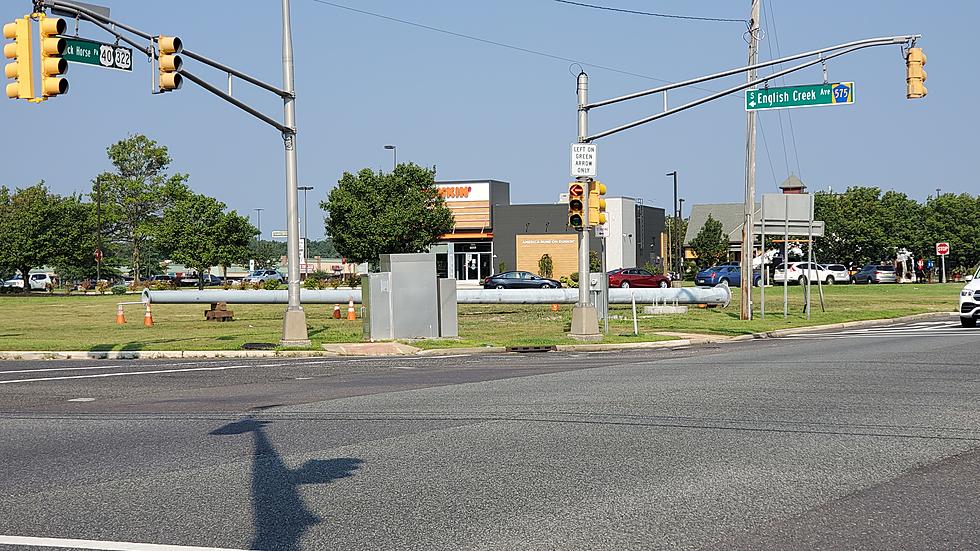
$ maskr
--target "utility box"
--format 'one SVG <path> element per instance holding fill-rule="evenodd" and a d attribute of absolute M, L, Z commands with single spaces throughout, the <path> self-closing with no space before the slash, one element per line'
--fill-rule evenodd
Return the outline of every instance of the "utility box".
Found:
<path fill-rule="evenodd" d="M 392 319 L 391 280 L 391 273 L 383 272 L 366 274 L 361 277 L 363 316 L 363 329 L 364 339 L 368 341 L 389 340 L 394 338 Z"/>
<path fill-rule="evenodd" d="M 458 337 L 458 321 L 457 290 L 456 279 L 439 278 L 438 280 L 438 302 L 439 336 L 444 337 Z"/>
<path fill-rule="evenodd" d="M 439 336 L 438 294 L 435 261 L 435 254 L 429 253 L 409 253 L 380 255 L 381 272 L 391 272 L 391 303 L 393 338 L 431 338 Z"/>

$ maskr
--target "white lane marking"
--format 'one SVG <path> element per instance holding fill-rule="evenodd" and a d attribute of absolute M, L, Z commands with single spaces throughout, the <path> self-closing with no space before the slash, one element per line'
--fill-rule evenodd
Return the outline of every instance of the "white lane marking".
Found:
<path fill-rule="evenodd" d="M 0 535 L 0 545 L 13 545 L 43 547 L 53 547 L 110 551 L 245 551 L 236 549 L 207 547 L 170 545 L 107 541 L 55 538 L 48 538 Z"/>
<path fill-rule="evenodd" d="M 91 402 L 97 400 L 94 398 L 75 398 L 67 400 L 69 402 Z"/>
<path fill-rule="evenodd" d="M 50 377 L 26 379 L 0 381 L 0 384 L 8 384 L 30 382 L 64 380 L 90 378 L 100 378 L 120 376 L 142 375 L 200 371 L 218 371 L 222 370 L 246 368 L 251 366 L 243 365 L 227 366 L 201 368 L 193 368 L 162 370 L 145 371 L 112 373 L 104 373 L 88 375 L 83 375 L 56 377 Z"/>
<path fill-rule="evenodd" d="M 37 369 L 0 371 L 0 375 L 5 374 L 36 373 L 37 372 L 64 371 L 102 370 L 107 369 L 124 368 L 129 366 L 121 365 L 110 365 L 106 366 L 96 366 L 74 367 L 47 368 Z"/>
<path fill-rule="evenodd" d="M 417 367 L 409 366 L 390 366 L 390 369 L 412 370 L 418 369 Z"/>
<path fill-rule="evenodd" d="M 310 380 L 313 378 L 311 377 L 296 377 L 295 380 Z"/>

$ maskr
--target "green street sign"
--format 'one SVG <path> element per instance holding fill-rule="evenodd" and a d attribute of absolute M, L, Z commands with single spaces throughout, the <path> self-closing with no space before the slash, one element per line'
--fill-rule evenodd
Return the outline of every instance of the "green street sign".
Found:
<path fill-rule="evenodd" d="M 842 105 L 854 103 L 854 82 L 849 82 L 825 84 L 746 90 L 746 111 L 793 108 L 829 105 Z"/>
<path fill-rule="evenodd" d="M 85 39 L 66 37 L 66 48 L 62 57 L 69 62 L 127 71 L 132 71 L 132 49 Z"/>

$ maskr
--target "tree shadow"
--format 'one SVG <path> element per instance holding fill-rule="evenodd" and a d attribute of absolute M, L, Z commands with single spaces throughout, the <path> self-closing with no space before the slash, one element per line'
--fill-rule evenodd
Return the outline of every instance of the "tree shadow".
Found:
<path fill-rule="evenodd" d="M 302 484 L 326 484 L 338 479 L 351 477 L 364 461 L 357 458 L 339 458 L 324 460 L 310 460 L 294 470 L 288 467 L 269 440 L 263 429 L 269 422 L 248 418 L 230 423 L 211 431 L 209 435 L 237 435 L 252 433 L 254 442 L 252 476 L 253 521 L 256 533 L 248 548 L 262 550 L 299 550 L 298 543 L 305 531 L 322 520 L 306 507 L 297 487 Z"/>

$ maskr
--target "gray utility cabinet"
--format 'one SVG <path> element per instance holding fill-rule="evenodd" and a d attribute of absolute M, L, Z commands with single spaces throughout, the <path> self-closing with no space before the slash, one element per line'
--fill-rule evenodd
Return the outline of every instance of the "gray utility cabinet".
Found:
<path fill-rule="evenodd" d="M 408 338 L 434 338 L 442 336 L 458 336 L 455 280 L 439 280 L 436 274 L 435 255 L 430 253 L 380 255 L 381 273 L 362 276 L 362 298 L 365 307 L 364 326 L 364 338 L 371 341 Z"/>

